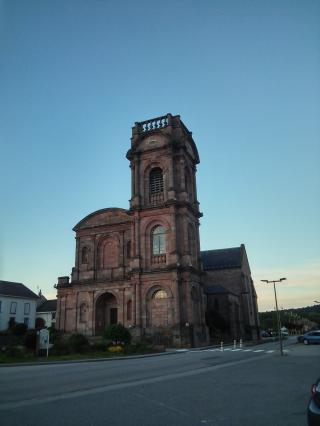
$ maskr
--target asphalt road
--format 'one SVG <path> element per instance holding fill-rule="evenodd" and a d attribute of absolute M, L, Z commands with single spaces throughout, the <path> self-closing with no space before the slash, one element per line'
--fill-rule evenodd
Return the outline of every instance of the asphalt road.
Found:
<path fill-rule="evenodd" d="M 1 425 L 47 426 L 92 425 L 182 426 L 210 424 L 220 426 L 252 425 L 257 426 L 277 425 L 306 426 L 306 408 L 312 383 L 320 374 L 320 346 L 305 346 L 286 341 L 286 356 L 281 357 L 277 350 L 278 344 L 270 343 L 253 347 L 245 347 L 240 350 L 209 350 L 180 352 L 162 356 L 98 362 L 35 366 L 0 367 L 0 413 Z"/>

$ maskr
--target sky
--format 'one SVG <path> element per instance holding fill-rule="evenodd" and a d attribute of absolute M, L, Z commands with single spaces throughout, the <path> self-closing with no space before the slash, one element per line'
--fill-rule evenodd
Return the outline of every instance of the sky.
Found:
<path fill-rule="evenodd" d="M 130 146 L 131 128 L 135 122 L 170 113 L 179 115 L 193 135 L 200 157 L 197 174 L 198 197 L 203 215 L 200 228 L 201 248 L 205 250 L 240 246 L 245 244 L 257 293 L 260 311 L 274 309 L 273 286 L 261 283 L 261 279 L 288 278 L 278 286 L 279 306 L 285 308 L 307 306 L 320 299 L 320 10 L 319 0 L 235 0 L 165 0 L 161 2 L 136 0 L 0 0 L 0 267 L 0 279 L 24 283 L 36 293 L 40 288 L 47 297 L 55 297 L 54 285 L 58 276 L 69 275 L 74 264 L 75 244 L 73 226 L 92 211 L 107 207 L 128 208 L 131 188 L 129 163 L 125 155 Z"/>

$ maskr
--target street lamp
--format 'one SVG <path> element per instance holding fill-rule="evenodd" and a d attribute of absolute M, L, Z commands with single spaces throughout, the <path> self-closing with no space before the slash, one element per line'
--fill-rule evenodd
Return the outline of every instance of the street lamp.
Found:
<path fill-rule="evenodd" d="M 275 300 L 276 305 L 277 321 L 278 331 L 280 347 L 280 353 L 282 357 L 283 355 L 283 345 L 281 329 L 280 315 L 279 313 L 277 300 L 276 289 L 275 283 L 284 281 L 287 278 L 281 278 L 278 280 L 262 280 L 260 281 L 270 284 L 268 283 L 273 283 L 274 288 Z"/>

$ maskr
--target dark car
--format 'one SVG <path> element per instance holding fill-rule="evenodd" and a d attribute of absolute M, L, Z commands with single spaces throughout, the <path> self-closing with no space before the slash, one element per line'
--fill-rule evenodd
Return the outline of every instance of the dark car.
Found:
<path fill-rule="evenodd" d="M 312 330 L 314 331 L 309 331 L 309 332 L 297 337 L 298 342 L 300 342 L 306 344 L 312 344 L 312 343 L 316 344 L 320 344 L 320 330 Z"/>
<path fill-rule="evenodd" d="M 311 398 L 309 402 L 308 409 L 308 426 L 319 426 L 320 424 L 320 378 L 319 378 L 316 383 L 312 385 L 311 392 Z"/>

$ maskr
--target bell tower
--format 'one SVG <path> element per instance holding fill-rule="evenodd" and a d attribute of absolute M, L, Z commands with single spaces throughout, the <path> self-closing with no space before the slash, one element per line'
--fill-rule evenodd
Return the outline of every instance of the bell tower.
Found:
<path fill-rule="evenodd" d="M 137 293 L 136 322 L 148 335 L 148 330 L 152 333 L 157 325 L 152 319 L 152 306 L 157 306 L 152 299 L 152 288 L 160 288 L 170 301 L 170 312 L 162 322 L 171 327 L 173 334 L 182 343 L 198 344 L 206 340 L 206 330 L 204 316 L 204 299 L 200 277 L 201 273 L 199 230 L 199 219 L 201 215 L 197 198 L 196 183 L 196 166 L 200 162 L 198 152 L 191 133 L 178 116 L 167 115 L 136 123 L 132 129 L 131 148 L 127 154 L 131 170 L 131 186 L 130 213 L 133 217 L 131 233 L 133 241 L 131 267 L 132 279 Z"/>

